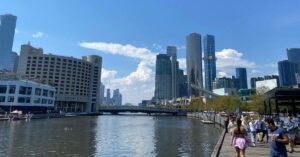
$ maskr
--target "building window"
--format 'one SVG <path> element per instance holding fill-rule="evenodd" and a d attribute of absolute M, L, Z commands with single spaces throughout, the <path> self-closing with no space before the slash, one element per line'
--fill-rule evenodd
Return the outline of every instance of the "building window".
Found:
<path fill-rule="evenodd" d="M 49 91 L 49 95 L 50 97 L 54 97 L 54 91 Z"/>
<path fill-rule="evenodd" d="M 47 104 L 47 99 L 42 99 L 42 104 Z"/>
<path fill-rule="evenodd" d="M 18 103 L 25 103 L 25 97 L 18 97 Z"/>
<path fill-rule="evenodd" d="M 21 94 L 25 95 L 26 93 L 26 87 L 22 86 L 20 86 L 19 90 L 19 94 Z"/>
<path fill-rule="evenodd" d="M 48 90 L 43 89 L 43 93 L 42 96 L 48 96 Z"/>
<path fill-rule="evenodd" d="M 0 96 L 0 102 L 5 102 L 5 96 Z"/>
<path fill-rule="evenodd" d="M 7 102 L 14 102 L 14 97 L 12 96 L 8 96 L 8 98 Z"/>
<path fill-rule="evenodd" d="M 41 89 L 40 88 L 36 88 L 35 91 L 35 95 L 40 96 L 41 94 Z"/>
<path fill-rule="evenodd" d="M 0 85 L 0 93 L 6 93 L 7 87 L 6 85 Z"/>
<path fill-rule="evenodd" d="M 48 102 L 48 104 L 52 104 L 53 102 L 54 101 L 49 99 Z"/>
<path fill-rule="evenodd" d="M 25 99 L 26 103 L 30 103 L 31 98 L 30 97 L 26 97 Z"/>
<path fill-rule="evenodd" d="M 27 95 L 31 95 L 32 87 L 27 87 L 27 93 L 26 91 Z"/>
<path fill-rule="evenodd" d="M 39 104 L 40 102 L 40 98 L 35 98 L 34 101 L 34 103 Z"/>

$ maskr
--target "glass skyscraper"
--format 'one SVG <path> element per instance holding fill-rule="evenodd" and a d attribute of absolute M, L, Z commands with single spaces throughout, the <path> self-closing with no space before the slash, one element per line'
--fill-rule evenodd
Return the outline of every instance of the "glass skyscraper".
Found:
<path fill-rule="evenodd" d="M 238 88 L 239 89 L 248 89 L 247 82 L 247 75 L 246 68 L 236 68 L 236 78 L 237 78 L 239 83 Z"/>
<path fill-rule="evenodd" d="M 215 48 L 215 41 L 214 36 L 210 35 L 205 35 L 203 39 L 204 55 L 204 62 L 205 80 L 205 89 L 211 91 L 212 91 L 213 87 L 213 81 L 215 80 L 216 76 L 216 65 Z"/>
<path fill-rule="evenodd" d="M 178 90 L 177 73 L 178 69 L 177 64 L 177 48 L 174 46 L 168 46 L 167 49 L 167 55 L 171 57 L 172 71 L 172 96 L 173 100 L 177 100 L 176 99 L 178 95 Z"/>
<path fill-rule="evenodd" d="M 188 82 L 188 95 L 191 96 L 198 96 L 202 93 L 198 93 L 200 92 L 196 90 L 191 88 L 191 84 L 193 84 L 198 86 L 203 89 L 202 65 L 202 53 L 201 48 L 202 50 L 201 43 L 201 35 L 196 33 L 192 33 L 188 35 L 186 39 L 187 40 L 186 53 L 187 74 Z"/>
<path fill-rule="evenodd" d="M 279 78 L 280 86 L 292 86 L 297 84 L 296 80 L 297 64 L 289 61 L 287 60 L 283 60 L 285 61 L 280 61 L 278 62 L 278 66 Z"/>
<path fill-rule="evenodd" d="M 15 30 L 17 17 L 13 15 L 7 14 L 3 15 L 0 15 L 0 56 L 0 70 L 2 70 L 4 69 L 12 71 L 13 70 L 11 64 L 12 61 L 11 56 L 13 43 Z"/>
<path fill-rule="evenodd" d="M 154 93 L 156 101 L 157 100 L 172 100 L 172 64 L 170 58 L 170 56 L 166 54 L 158 54 L 156 60 L 156 66 L 155 85 L 155 93 Z"/>

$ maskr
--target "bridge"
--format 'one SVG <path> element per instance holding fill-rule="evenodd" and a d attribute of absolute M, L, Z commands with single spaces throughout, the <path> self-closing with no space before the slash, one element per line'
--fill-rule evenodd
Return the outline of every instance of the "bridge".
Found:
<path fill-rule="evenodd" d="M 149 107 L 131 106 L 101 106 L 98 111 L 104 113 L 109 113 L 114 114 L 130 112 L 133 113 L 145 113 L 149 114 L 156 113 L 168 114 L 175 115 L 186 115 L 187 111 L 182 109 L 172 108 L 154 107 Z"/>
<path fill-rule="evenodd" d="M 195 84 L 191 84 L 191 86 L 192 88 L 197 90 L 201 93 L 203 93 L 206 98 L 215 98 L 221 96 L 210 91 L 206 90 Z"/>

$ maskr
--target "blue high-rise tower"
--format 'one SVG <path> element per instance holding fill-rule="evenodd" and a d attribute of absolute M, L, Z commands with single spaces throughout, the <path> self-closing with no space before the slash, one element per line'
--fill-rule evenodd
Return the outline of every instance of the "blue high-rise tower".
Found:
<path fill-rule="evenodd" d="M 0 70 L 2 70 L 4 69 L 12 71 L 13 70 L 11 64 L 12 60 L 11 56 L 13 43 L 15 30 L 17 17 L 13 15 L 7 14 L 3 15 L 0 15 L 0 56 Z"/>
<path fill-rule="evenodd" d="M 238 89 L 248 89 L 247 84 L 247 75 L 246 68 L 236 68 L 236 79 L 237 77 L 239 84 L 238 82 L 239 86 L 238 84 Z"/>
<path fill-rule="evenodd" d="M 280 86 L 292 86 L 297 84 L 296 80 L 297 64 L 289 61 L 287 60 L 283 60 L 285 61 L 280 61 L 278 62 L 278 66 L 279 78 Z"/>
<path fill-rule="evenodd" d="M 204 62 L 205 80 L 205 89 L 211 91 L 212 91 L 213 87 L 213 81 L 215 80 L 216 76 L 216 65 L 215 48 L 215 41 L 214 36 L 210 35 L 205 35 L 203 39 L 204 55 Z"/>

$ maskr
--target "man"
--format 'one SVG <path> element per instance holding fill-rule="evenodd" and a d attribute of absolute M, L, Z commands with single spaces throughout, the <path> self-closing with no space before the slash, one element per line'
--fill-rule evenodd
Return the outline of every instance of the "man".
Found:
<path fill-rule="evenodd" d="M 291 153 L 293 152 L 295 137 L 296 133 L 295 124 L 292 120 L 292 116 L 290 113 L 288 116 L 288 121 L 286 125 L 288 138 L 289 138 L 289 152 Z"/>
<path fill-rule="evenodd" d="M 285 144 L 287 144 L 289 140 L 288 141 L 288 137 L 285 134 L 283 129 L 281 128 L 276 127 L 274 122 L 273 119 L 269 118 L 267 118 L 266 121 L 266 123 L 268 130 L 269 133 L 267 134 L 271 137 L 270 144 L 270 157 L 287 157 L 287 153 Z"/>

